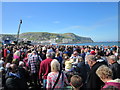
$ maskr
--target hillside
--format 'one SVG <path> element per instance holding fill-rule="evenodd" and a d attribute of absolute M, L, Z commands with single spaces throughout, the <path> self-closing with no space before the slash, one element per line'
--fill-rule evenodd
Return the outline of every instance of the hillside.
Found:
<path fill-rule="evenodd" d="M 60 34 L 55 33 L 41 32 L 26 32 L 28 33 L 24 33 L 20 34 L 20 39 L 25 40 L 29 40 L 33 42 L 37 42 L 41 43 L 42 41 L 42 43 L 46 42 L 53 43 L 80 43 L 89 42 L 93 42 L 93 40 L 91 38 L 87 37 L 83 37 L 76 35 L 72 33 L 68 33 Z M 3 35 L 2 39 L 4 40 L 7 36 L 11 39 L 11 40 L 16 39 L 16 35 Z"/>

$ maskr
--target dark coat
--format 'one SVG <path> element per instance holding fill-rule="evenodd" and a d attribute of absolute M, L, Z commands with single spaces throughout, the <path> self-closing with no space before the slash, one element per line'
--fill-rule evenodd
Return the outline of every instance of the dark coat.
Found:
<path fill-rule="evenodd" d="M 82 77 L 83 81 L 83 83 L 85 83 L 87 76 L 89 70 L 90 70 L 89 66 L 86 65 L 85 62 L 79 62 L 77 66 L 76 67 L 75 69 L 74 67 L 74 71 L 78 72 L 81 77 Z"/>
<path fill-rule="evenodd" d="M 102 88 L 100 87 L 104 85 L 104 82 L 100 80 L 101 79 L 97 76 L 96 71 L 98 68 L 100 66 L 104 64 L 103 62 L 96 62 L 92 67 L 88 75 L 87 80 L 87 89 L 90 90 L 100 90 Z"/>
<path fill-rule="evenodd" d="M 115 79 L 120 78 L 120 64 L 119 64 L 117 62 L 113 63 L 113 64 L 109 66 L 112 70 L 113 74 L 113 79 Z"/>
<path fill-rule="evenodd" d="M 16 76 L 12 75 L 10 77 L 9 75 L 6 79 L 5 86 L 5 90 L 27 90 L 27 89 L 24 84 L 24 81 L 20 78 Z"/>
<path fill-rule="evenodd" d="M 16 76 L 12 76 L 7 78 L 5 86 L 6 86 L 6 90 L 18 90 L 23 87 L 20 86 L 20 82 L 19 78 L 15 77 Z"/>

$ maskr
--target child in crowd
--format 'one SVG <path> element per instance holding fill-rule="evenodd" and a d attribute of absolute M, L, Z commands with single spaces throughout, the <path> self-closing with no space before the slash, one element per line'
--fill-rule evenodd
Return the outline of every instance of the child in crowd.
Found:
<path fill-rule="evenodd" d="M 74 90 L 80 90 L 81 86 L 82 88 L 83 83 L 82 82 L 82 78 L 81 77 L 77 75 L 73 75 L 71 78 L 70 83 Z"/>

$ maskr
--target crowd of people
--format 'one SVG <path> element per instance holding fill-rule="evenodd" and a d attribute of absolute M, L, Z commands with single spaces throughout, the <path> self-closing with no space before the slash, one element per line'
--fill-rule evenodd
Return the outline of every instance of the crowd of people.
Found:
<path fill-rule="evenodd" d="M 120 54 L 119 56 L 120 51 L 120 47 L 118 46 L 89 46 L 59 45 L 5 45 L 7 46 L 2 46 L 2 48 L 0 52 L 1 53 L 0 66 L 0 71 L 2 83 L 2 89 L 5 90 L 31 90 L 33 89 L 38 90 L 42 89 L 47 90 L 61 89 L 76 90 L 101 90 L 105 89 L 112 90 L 120 90 Z"/>

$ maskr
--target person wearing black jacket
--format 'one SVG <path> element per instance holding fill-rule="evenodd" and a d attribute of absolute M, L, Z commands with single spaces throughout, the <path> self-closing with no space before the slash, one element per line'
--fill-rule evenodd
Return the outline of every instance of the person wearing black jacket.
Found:
<path fill-rule="evenodd" d="M 16 64 L 11 64 L 10 67 L 10 72 L 8 73 L 8 77 L 6 79 L 5 86 L 5 90 L 27 90 L 27 89 L 23 83 L 23 81 L 22 81 L 19 73 L 18 72 L 18 68 Z"/>
<path fill-rule="evenodd" d="M 86 56 L 86 58 L 87 62 L 90 67 L 90 70 L 88 74 L 87 81 L 86 79 L 87 85 L 87 89 L 90 90 L 100 90 L 100 89 L 104 84 L 104 82 L 100 80 L 100 79 L 97 75 L 96 73 L 95 73 L 99 66 L 103 65 L 104 63 L 105 65 L 104 61 L 102 62 L 97 62 L 96 57 L 95 59 L 95 55 L 90 55 Z"/>
<path fill-rule="evenodd" d="M 114 55 L 112 55 L 108 57 L 108 60 L 109 66 L 111 69 L 113 73 L 113 79 L 115 79 L 120 78 L 120 64 L 118 64 L 117 59 L 118 58 Z"/>

